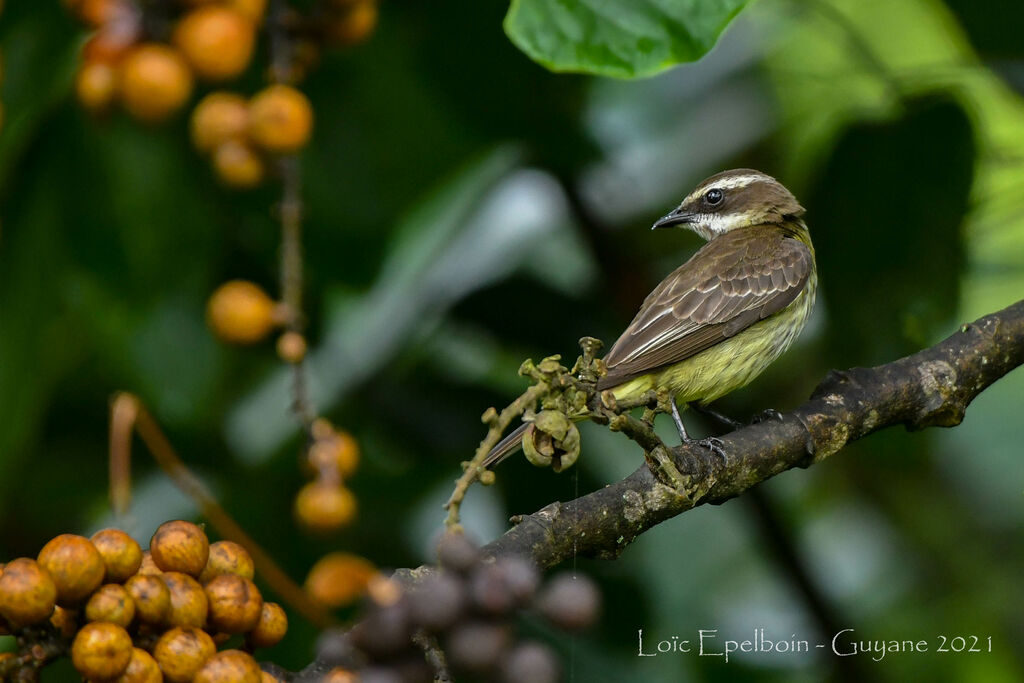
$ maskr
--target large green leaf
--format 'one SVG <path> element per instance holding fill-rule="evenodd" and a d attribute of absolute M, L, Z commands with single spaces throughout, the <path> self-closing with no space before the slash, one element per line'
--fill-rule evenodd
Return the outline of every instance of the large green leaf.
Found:
<path fill-rule="evenodd" d="M 679 63 L 695 61 L 710 50 L 723 30 L 749 0 L 513 0 L 503 25 L 507 35 L 528 56 L 553 71 L 565 71 L 628 78 L 652 75 Z"/>

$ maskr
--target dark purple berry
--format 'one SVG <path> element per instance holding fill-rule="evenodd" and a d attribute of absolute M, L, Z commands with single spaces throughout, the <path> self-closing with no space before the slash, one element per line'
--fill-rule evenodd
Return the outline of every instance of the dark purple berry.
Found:
<path fill-rule="evenodd" d="M 351 668 L 359 657 L 350 632 L 340 628 L 332 628 L 321 633 L 316 642 L 317 661 L 331 667 L 340 666 Z"/>
<path fill-rule="evenodd" d="M 400 672 L 392 668 L 379 667 L 375 666 L 360 670 L 358 679 L 359 683 L 406 683 Z"/>
<path fill-rule="evenodd" d="M 392 666 L 399 675 L 403 683 L 433 683 L 434 679 L 434 672 L 431 667 L 425 660 L 422 652 L 418 652 L 409 657 L 392 664 Z M 364 683 L 361 679 L 360 683 Z"/>
<path fill-rule="evenodd" d="M 581 575 L 574 576 L 566 572 L 557 575 L 547 582 L 536 601 L 537 608 L 542 615 L 555 625 L 565 630 L 574 631 L 585 629 L 595 622 L 600 610 L 600 594 L 598 588 L 590 578 Z"/>
<path fill-rule="evenodd" d="M 494 669 L 511 642 L 511 635 L 508 625 L 478 621 L 476 622 L 466 622 L 455 627 L 449 635 L 446 650 L 451 665 L 455 670 L 475 674 L 482 674 Z"/>
<path fill-rule="evenodd" d="M 372 608 L 361 622 L 357 623 L 350 632 L 353 643 L 362 651 L 377 659 L 382 659 L 406 649 L 411 645 L 411 633 L 409 623 L 409 617 L 405 601 L 387 606 Z"/>
<path fill-rule="evenodd" d="M 521 683 L 525 681 L 532 683 L 557 683 L 560 679 L 561 668 L 554 652 L 547 646 L 540 643 L 528 641 L 518 645 L 506 656 L 501 665 L 501 679 L 507 683 Z"/>
<path fill-rule="evenodd" d="M 515 556 L 498 559 L 497 564 L 503 573 L 506 584 L 518 604 L 522 604 L 529 601 L 534 595 L 540 582 L 540 574 L 535 564 L 526 558 Z"/>
<path fill-rule="evenodd" d="M 467 601 L 467 592 L 463 580 L 449 573 L 441 571 L 424 578 L 407 596 L 410 617 L 414 625 L 435 632 L 443 631 L 451 626 L 463 612 Z"/>
<path fill-rule="evenodd" d="M 476 568 L 471 575 L 469 581 L 470 591 L 474 605 L 482 612 L 487 615 L 496 616 L 507 613 L 515 605 L 515 599 L 506 579 L 502 566 L 495 564 L 483 564 Z"/>
<path fill-rule="evenodd" d="M 467 572 L 479 561 L 481 554 L 478 545 L 463 532 L 447 532 L 441 538 L 438 545 L 438 558 L 441 566 L 456 572 Z"/>

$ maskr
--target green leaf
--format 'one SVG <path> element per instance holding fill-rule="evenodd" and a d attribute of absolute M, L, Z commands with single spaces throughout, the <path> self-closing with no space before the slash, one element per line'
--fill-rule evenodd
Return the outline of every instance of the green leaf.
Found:
<path fill-rule="evenodd" d="M 624 78 L 650 76 L 677 64 L 698 60 L 711 49 L 726 26 L 749 0 L 513 0 L 504 22 L 504 28 L 511 41 L 531 58 L 553 71 L 577 72 Z"/>

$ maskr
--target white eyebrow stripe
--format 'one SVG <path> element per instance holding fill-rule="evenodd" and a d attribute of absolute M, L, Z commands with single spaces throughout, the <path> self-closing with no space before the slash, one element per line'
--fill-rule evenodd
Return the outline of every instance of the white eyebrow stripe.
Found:
<path fill-rule="evenodd" d="M 769 177 L 762 174 L 745 174 L 726 178 L 716 182 L 711 186 L 722 189 L 728 189 L 745 186 L 756 182 L 769 180 Z"/>
<path fill-rule="evenodd" d="M 719 189 L 732 189 L 749 185 L 755 182 L 764 181 L 772 181 L 769 176 L 762 174 L 746 174 L 725 178 L 717 181 L 689 195 L 684 202 L 690 201 L 702 195 L 709 190 L 714 188 Z"/>

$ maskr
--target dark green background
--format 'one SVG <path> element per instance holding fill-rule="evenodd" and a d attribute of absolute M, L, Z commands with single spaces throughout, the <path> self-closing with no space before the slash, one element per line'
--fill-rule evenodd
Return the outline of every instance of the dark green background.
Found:
<path fill-rule="evenodd" d="M 502 33 L 503 2 L 384 2 L 379 30 L 364 47 L 328 53 L 303 85 L 317 110 L 314 142 L 302 157 L 313 380 L 324 414 L 359 438 L 365 457 L 352 486 L 361 504 L 358 523 L 334 539 L 308 539 L 291 522 L 291 501 L 302 482 L 284 375 L 269 342 L 251 349 L 225 348 L 204 327 L 205 298 L 221 281 L 242 276 L 275 291 L 278 233 L 271 211 L 275 187 L 242 194 L 223 189 L 187 143 L 186 115 L 155 129 L 116 115 L 96 121 L 74 103 L 71 82 L 84 33 L 55 2 L 12 1 L 0 20 L 5 75 L 0 160 L 0 559 L 33 554 L 58 532 L 90 532 L 109 521 L 105 498 L 107 408 L 113 391 L 133 390 L 150 406 L 182 454 L 242 524 L 298 578 L 331 548 L 361 553 L 385 568 L 421 564 L 442 520 L 440 504 L 484 431 L 478 416 L 490 405 L 503 406 L 525 386 L 514 372 L 522 358 L 560 352 L 570 360 L 585 333 L 612 342 L 651 287 L 699 246 L 694 235 L 646 229 L 703 177 L 726 167 L 751 166 L 775 174 L 804 202 L 818 255 L 822 287 L 815 317 L 796 347 L 754 385 L 721 401 L 722 410 L 740 416 L 798 405 L 829 368 L 882 363 L 941 339 L 962 322 L 1010 304 L 1024 294 L 1024 47 L 1014 30 L 1024 19 L 1020 3 L 922 0 L 797 2 L 766 0 L 744 11 L 706 58 L 647 80 L 619 81 L 549 73 L 521 54 Z M 814 468 L 781 475 L 751 496 L 686 514 L 645 535 L 617 562 L 573 562 L 601 581 L 606 602 L 603 624 L 588 635 L 553 640 L 576 680 L 929 680 L 1015 681 L 1024 677 L 1021 421 L 1024 380 L 1018 371 L 984 394 L 956 430 L 873 435 Z M 624 438 L 586 427 L 581 463 L 562 476 L 512 461 L 491 490 L 474 490 L 464 513 L 479 536 L 499 534 L 507 517 L 586 492 L 634 469 L 641 456 Z M 768 638 L 828 642 L 834 628 L 853 628 L 863 640 L 928 640 L 932 653 L 832 658 L 820 651 L 806 655 L 636 657 L 638 628 L 649 638 L 694 638 L 699 628 L 741 641 L 763 627 Z M 135 460 L 136 505 L 129 529 L 144 541 L 162 519 L 196 514 L 139 449 Z M 266 656 L 294 669 L 309 661 L 313 631 L 294 614 L 292 636 Z M 992 636 L 992 653 L 935 654 L 939 636 Z M 262 83 L 256 66 L 236 87 L 250 94 Z"/>

